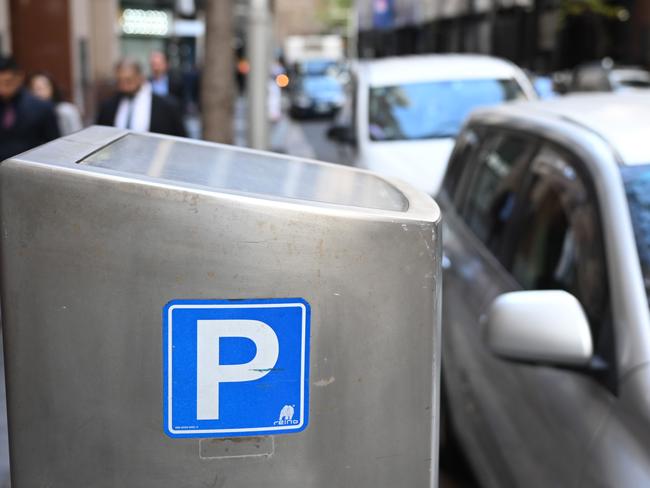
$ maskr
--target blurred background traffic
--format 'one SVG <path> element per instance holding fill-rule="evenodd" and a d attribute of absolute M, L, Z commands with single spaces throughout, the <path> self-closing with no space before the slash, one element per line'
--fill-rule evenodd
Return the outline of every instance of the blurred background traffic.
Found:
<path fill-rule="evenodd" d="M 206 0 L 50 0 L 34 1 L 0 0 L 0 53 L 13 55 L 30 90 L 70 114 L 58 118 L 64 132 L 98 121 L 101 103 L 116 92 L 116 63 L 123 58 L 139 63 L 144 81 L 149 80 L 155 93 L 174 100 L 183 118 L 188 136 L 290 152 L 334 161 L 349 162 L 351 158 L 323 137 L 328 124 L 320 120 L 287 121 L 286 114 L 299 118 L 334 116 L 351 97 L 357 61 L 429 53 L 478 53 L 506 59 L 525 70 L 541 98 L 578 90 L 612 90 L 650 86 L 650 75 L 643 69 L 649 64 L 650 4 L 632 0 L 292 0 L 219 2 Z"/>

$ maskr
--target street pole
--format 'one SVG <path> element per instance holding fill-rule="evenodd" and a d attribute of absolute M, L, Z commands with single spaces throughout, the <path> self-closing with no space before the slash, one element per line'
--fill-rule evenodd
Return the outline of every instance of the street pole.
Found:
<path fill-rule="evenodd" d="M 204 67 L 202 76 L 201 105 L 203 129 L 203 139 L 232 145 L 233 139 L 234 90 L 232 43 L 233 39 L 232 24 L 232 6 L 230 1 L 218 0 L 209 0 L 205 2 L 206 24 Z"/>
<path fill-rule="evenodd" d="M 248 142 L 250 147 L 263 150 L 269 147 L 269 126 L 267 110 L 267 86 L 270 74 L 269 52 L 270 36 L 270 16 L 268 0 L 250 0 L 250 6 L 247 39 L 247 49 L 250 66 L 247 84 L 248 95 L 249 135 Z"/>
<path fill-rule="evenodd" d="M 348 58 L 350 61 L 358 59 L 358 7 L 355 2 L 349 9 L 347 23 L 348 47 Z"/>

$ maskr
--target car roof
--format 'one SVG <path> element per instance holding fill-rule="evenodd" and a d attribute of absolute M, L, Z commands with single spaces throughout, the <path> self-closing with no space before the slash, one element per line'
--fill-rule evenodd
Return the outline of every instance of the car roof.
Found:
<path fill-rule="evenodd" d="M 543 101 L 508 104 L 477 110 L 472 117 L 475 121 L 491 115 L 508 116 L 534 123 L 536 121 L 547 123 L 554 120 L 572 123 L 597 134 L 610 145 L 617 154 L 622 165 L 650 164 L 650 95 L 636 92 L 614 94 L 610 93 L 596 94 L 574 94 Z"/>
<path fill-rule="evenodd" d="M 371 86 L 382 86 L 413 82 L 441 80 L 494 78 L 512 78 L 523 74 L 515 65 L 505 60 L 488 56 L 465 54 L 438 54 L 436 55 L 416 55 L 384 58 L 373 60 L 360 60 L 357 65 L 358 74 Z"/>
<path fill-rule="evenodd" d="M 625 68 L 615 68 L 611 70 L 611 75 L 619 81 L 630 80 L 646 81 L 650 79 L 650 72 L 647 71 L 640 68 L 627 67 Z"/>
<path fill-rule="evenodd" d="M 596 69 L 613 71 L 611 70 L 631 70 L 646 71 L 644 68 L 638 65 L 621 64 L 613 63 L 606 63 L 595 61 L 597 62 L 592 62 L 584 63 L 579 65 L 574 69 L 579 70 Z"/>

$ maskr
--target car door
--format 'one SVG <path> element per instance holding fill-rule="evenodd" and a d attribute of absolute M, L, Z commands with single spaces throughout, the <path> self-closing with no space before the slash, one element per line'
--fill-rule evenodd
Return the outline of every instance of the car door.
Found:
<path fill-rule="evenodd" d="M 487 484 L 498 486 L 565 486 L 576 484 L 587 448 L 606 412 L 611 393 L 608 388 L 607 359 L 611 353 L 607 313 L 607 292 L 597 207 L 587 177 L 576 169 L 577 163 L 568 153 L 546 143 L 531 151 L 524 148 L 523 135 L 509 134 L 477 157 L 474 169 L 467 168 L 464 187 L 455 198 L 459 218 L 452 223 L 446 237 L 455 246 L 453 261 L 457 262 L 445 276 L 446 306 L 443 310 L 443 327 L 452 324 L 446 339 L 453 344 L 445 349 L 443 371 L 452 363 L 459 369 L 455 379 L 464 385 L 461 404 L 467 412 L 460 428 L 466 430 L 463 441 L 469 441 L 470 456 Z M 592 373 L 572 371 L 505 361 L 491 354 L 481 339 L 482 319 L 494 299 L 506 290 L 560 288 L 570 291 L 581 301 L 593 326 L 598 347 L 599 370 Z M 504 164 L 503 154 L 510 154 L 511 165 Z"/>
<path fill-rule="evenodd" d="M 516 480 L 509 477 L 508 443 L 504 441 L 517 436 L 507 433 L 511 426 L 502 414 L 495 416 L 494 411 L 510 411 L 509 402 L 491 382 L 494 377 L 504 384 L 516 384 L 516 374 L 489 352 L 483 344 L 481 319 L 487 300 L 503 291 L 516 287 L 494 254 L 504 236 L 505 225 L 511 218 L 520 183 L 538 144 L 535 138 L 508 131 L 495 130 L 476 126 L 465 130 L 460 136 L 449 166 L 440 198 L 444 211 L 446 226 L 444 230 L 443 345 L 443 362 L 444 388 L 455 432 L 470 458 L 483 486 L 516 486 Z"/>
<path fill-rule="evenodd" d="M 547 141 L 543 143 L 528 170 L 520 197 L 500 252 L 503 265 L 522 290 L 565 289 L 578 299 L 589 321 L 594 347 L 593 364 L 582 370 L 502 361 L 513 374 L 513 384 L 503 384 L 498 377 L 489 379 L 509 401 L 512 413 L 509 417 L 512 427 L 511 447 L 517 451 L 509 465 L 518 483 L 530 486 L 572 486 L 577 484 L 587 453 L 615 398 L 617 375 L 614 354 L 614 342 L 604 240 L 597 196 L 586 165 L 568 150 Z M 526 462 L 517 461 L 517 457 L 525 458 Z"/>

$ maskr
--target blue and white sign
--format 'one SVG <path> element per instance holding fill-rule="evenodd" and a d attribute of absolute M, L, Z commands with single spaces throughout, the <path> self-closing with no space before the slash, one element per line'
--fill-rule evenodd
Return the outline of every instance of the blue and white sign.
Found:
<path fill-rule="evenodd" d="M 308 423 L 309 334 L 310 306 L 304 299 L 257 299 L 253 300 L 173 300 L 166 305 L 163 312 L 163 349 L 164 431 L 171 437 L 225 437 L 297 433 L 304 430 Z"/>

